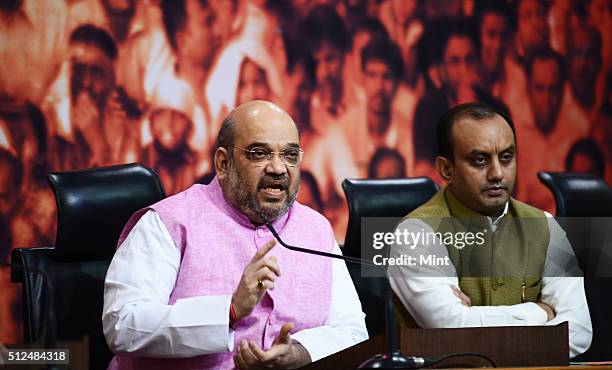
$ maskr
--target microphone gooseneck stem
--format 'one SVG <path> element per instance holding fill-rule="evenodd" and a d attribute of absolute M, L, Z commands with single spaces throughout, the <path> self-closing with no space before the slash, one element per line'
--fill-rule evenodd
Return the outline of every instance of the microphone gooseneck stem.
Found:
<path fill-rule="evenodd" d="M 396 324 L 391 286 L 387 270 L 373 263 L 359 258 L 314 250 L 290 245 L 284 242 L 269 220 L 264 214 L 259 214 L 265 225 L 279 243 L 284 247 L 291 250 L 299 252 L 333 258 L 342 260 L 360 265 L 370 266 L 380 270 L 384 273 L 385 279 L 385 316 L 386 336 L 387 346 L 389 353 L 399 352 L 399 342 Z"/>

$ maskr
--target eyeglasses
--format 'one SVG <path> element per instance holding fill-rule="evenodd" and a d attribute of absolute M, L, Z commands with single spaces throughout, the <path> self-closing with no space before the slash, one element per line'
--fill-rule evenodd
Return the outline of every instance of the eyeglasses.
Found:
<path fill-rule="evenodd" d="M 302 160 L 304 151 L 298 147 L 293 147 L 285 149 L 281 151 L 272 151 L 268 149 L 260 147 L 255 147 L 247 149 L 234 145 L 232 146 L 246 152 L 247 159 L 258 166 L 265 166 L 271 161 L 274 154 L 279 154 L 280 159 L 286 166 L 291 167 L 298 166 Z"/>

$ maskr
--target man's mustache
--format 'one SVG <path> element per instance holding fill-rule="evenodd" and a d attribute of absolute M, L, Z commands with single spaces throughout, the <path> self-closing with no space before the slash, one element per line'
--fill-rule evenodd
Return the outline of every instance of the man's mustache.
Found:
<path fill-rule="evenodd" d="M 271 187 L 278 187 L 284 190 L 288 189 L 290 184 L 289 176 L 285 175 L 283 175 L 276 177 L 270 176 L 266 176 L 261 179 L 258 184 L 258 189 L 266 188 Z"/>

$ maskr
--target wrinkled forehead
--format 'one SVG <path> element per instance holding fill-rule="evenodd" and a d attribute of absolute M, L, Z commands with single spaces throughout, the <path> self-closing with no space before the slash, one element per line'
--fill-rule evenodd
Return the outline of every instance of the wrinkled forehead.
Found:
<path fill-rule="evenodd" d="M 235 137 L 236 141 L 236 145 L 249 145 L 253 143 L 263 143 L 275 148 L 280 147 L 284 147 L 290 144 L 299 144 L 299 137 L 297 127 L 289 115 L 283 111 L 274 107 L 264 106 L 251 108 L 246 112 L 239 114 L 236 118 Z"/>
<path fill-rule="evenodd" d="M 477 151 L 491 153 L 491 154 L 498 153 L 509 148 L 516 145 L 512 130 L 507 122 L 501 116 L 497 115 L 495 117 L 478 120 L 470 118 L 462 118 L 455 122 L 452 128 L 452 136 L 453 146 L 455 154 L 462 156 Z"/>

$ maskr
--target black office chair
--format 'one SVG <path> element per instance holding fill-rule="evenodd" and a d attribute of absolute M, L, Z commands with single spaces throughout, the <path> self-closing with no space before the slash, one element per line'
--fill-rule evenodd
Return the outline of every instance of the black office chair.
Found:
<path fill-rule="evenodd" d="M 538 172 L 539 180 L 550 189 L 554 196 L 556 204 L 556 215 L 560 217 L 610 217 L 612 214 L 612 192 L 606 182 L 602 179 L 593 175 L 580 173 Z"/>
<path fill-rule="evenodd" d="M 343 253 L 356 257 L 360 257 L 361 231 L 361 217 L 403 217 L 430 199 L 438 191 L 438 187 L 429 177 L 419 177 L 417 178 L 387 179 L 345 179 L 342 184 L 348 204 L 349 212 L 349 220 L 343 249 Z"/>
<path fill-rule="evenodd" d="M 563 227 L 572 246 L 585 277 L 585 289 L 593 327 L 593 338 L 591 348 L 576 359 L 583 361 L 594 361 L 609 360 L 612 356 L 612 318 L 610 314 L 612 310 L 612 279 L 610 271 L 612 264 L 610 251 L 605 252 L 604 248 L 610 248 L 611 237 L 610 232 L 612 224 L 612 191 L 603 179 L 589 174 L 541 172 L 537 176 L 553 193 L 556 203 L 556 214 L 559 224 Z M 607 272 L 601 270 L 603 264 Z"/>
<path fill-rule="evenodd" d="M 580 266 L 586 276 L 593 275 L 595 266 L 599 264 L 601 252 L 595 244 L 596 240 L 601 238 L 602 229 L 606 229 L 607 217 L 612 217 L 612 191 L 604 180 L 591 174 L 550 172 L 539 172 L 538 177 L 551 191 L 555 197 L 557 219 L 566 232 L 569 239 L 572 244 Z"/>
<path fill-rule="evenodd" d="M 164 190 L 156 173 L 138 164 L 129 164 L 69 172 L 52 173 L 47 177 L 56 197 L 58 225 L 55 247 L 35 248 L 17 248 L 12 251 L 11 281 L 23 284 L 23 317 L 24 341 L 32 343 L 53 344 L 57 341 L 77 341 L 87 336 L 89 340 L 89 369 L 106 369 L 112 355 L 103 336 L 101 321 L 104 279 L 122 228 L 133 213 L 164 198 Z M 48 282 L 44 281 L 43 276 L 48 277 Z"/>
<path fill-rule="evenodd" d="M 389 179 L 345 179 L 342 184 L 349 207 L 349 220 L 342 254 L 361 258 L 361 217 L 391 217 L 400 218 L 406 215 L 430 199 L 438 191 L 438 187 L 429 177 L 421 177 L 417 178 Z M 371 337 L 384 332 L 385 325 L 384 318 L 384 301 L 385 283 L 384 278 L 372 277 L 364 277 L 362 272 L 373 276 L 377 272 L 367 267 L 362 271 L 361 267 L 354 264 L 346 263 L 361 301 L 363 310 L 366 314 L 366 325 Z M 393 231 L 395 225 L 386 222 L 387 230 L 376 230 L 379 231 Z"/>

